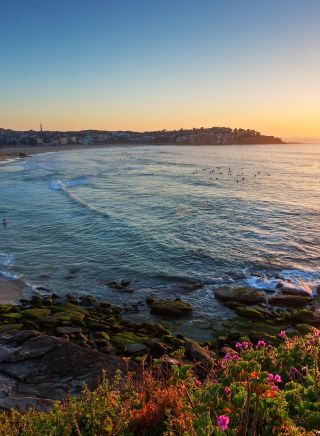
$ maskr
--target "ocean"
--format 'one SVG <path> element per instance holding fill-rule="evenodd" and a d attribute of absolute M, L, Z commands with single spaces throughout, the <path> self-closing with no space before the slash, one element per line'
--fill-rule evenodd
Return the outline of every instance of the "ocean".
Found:
<path fill-rule="evenodd" d="M 193 304 L 194 313 L 187 323 L 204 331 L 215 320 L 233 316 L 231 311 L 214 299 L 213 289 L 224 284 L 243 285 L 275 292 L 280 282 L 314 292 L 320 281 L 320 146 L 315 144 L 278 145 L 190 146 L 125 146 L 54 152 L 0 164 L 0 218 L 7 217 L 8 224 L 0 227 L 0 274 L 8 279 L 20 276 L 26 283 L 25 293 L 40 292 L 91 294 L 127 307 L 152 295 L 159 298 L 180 298 Z M 112 288 L 107 283 L 124 279 L 130 280 L 135 291 L 129 294 Z M 139 320 L 150 319 L 148 308 L 141 305 L 141 310 L 132 316 Z M 193 283 L 202 283 L 200 288 L 193 288 Z"/>

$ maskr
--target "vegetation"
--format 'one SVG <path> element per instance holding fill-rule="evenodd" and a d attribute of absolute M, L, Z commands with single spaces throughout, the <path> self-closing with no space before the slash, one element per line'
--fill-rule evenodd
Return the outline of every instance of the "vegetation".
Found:
<path fill-rule="evenodd" d="M 23 413 L 16 409 L 0 414 L 0 435 L 163 435 L 274 435 L 306 435 L 319 434 L 320 426 L 320 373 L 319 368 L 320 330 L 310 327 L 310 332 L 303 337 L 288 338 L 284 330 L 279 333 L 280 344 L 275 347 L 260 339 L 255 345 L 249 342 L 238 342 L 235 347 L 225 349 L 222 357 L 214 362 L 213 367 L 205 377 L 197 376 L 197 368 L 183 363 L 183 350 L 177 352 L 169 359 L 155 360 L 152 368 L 146 366 L 144 358 L 141 358 L 141 374 L 128 373 L 124 379 L 119 373 L 111 385 L 105 377 L 98 388 L 92 392 L 85 388 L 81 398 L 68 398 L 62 402 L 57 402 L 53 410 L 46 412 L 31 410 Z"/>

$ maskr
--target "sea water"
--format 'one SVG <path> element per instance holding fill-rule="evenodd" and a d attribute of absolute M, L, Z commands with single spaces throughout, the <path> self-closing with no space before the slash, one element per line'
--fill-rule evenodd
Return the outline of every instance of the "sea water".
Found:
<path fill-rule="evenodd" d="M 59 294 L 69 293 L 92 294 L 120 305 L 142 301 L 150 294 L 163 298 L 180 297 L 194 306 L 193 322 L 201 322 L 219 316 L 231 316 L 231 312 L 214 299 L 213 289 L 224 284 L 243 285 L 275 292 L 279 282 L 313 292 L 320 283 L 320 146 L 308 144 L 285 145 L 197 146 L 136 146 L 95 148 L 49 153 L 0 165 L 0 218 L 7 217 L 8 224 L 0 227 L 0 271 L 7 279 L 21 277 L 30 285 L 25 289 L 31 291 L 40 286 Z M 136 292 L 127 294 L 108 286 L 109 282 L 123 279 L 131 280 Z M 197 290 L 187 285 L 200 282 L 203 286 Z M 148 310 L 142 308 L 141 319 L 148 316 Z"/>

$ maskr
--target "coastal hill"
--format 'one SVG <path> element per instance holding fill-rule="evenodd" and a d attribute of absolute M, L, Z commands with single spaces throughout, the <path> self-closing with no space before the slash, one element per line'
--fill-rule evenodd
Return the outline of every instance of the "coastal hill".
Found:
<path fill-rule="evenodd" d="M 165 130 L 157 131 L 140 132 L 128 131 L 106 131 L 94 130 L 72 131 L 63 132 L 61 131 L 43 131 L 41 126 L 41 131 L 17 131 L 0 128 L 0 145 L 39 145 L 43 144 L 54 145 L 81 144 L 87 145 L 104 144 L 158 144 L 203 145 L 221 145 L 244 144 L 279 144 L 283 143 L 282 139 L 277 137 L 264 135 L 257 131 L 250 129 L 219 127 L 184 129 L 169 131 Z"/>

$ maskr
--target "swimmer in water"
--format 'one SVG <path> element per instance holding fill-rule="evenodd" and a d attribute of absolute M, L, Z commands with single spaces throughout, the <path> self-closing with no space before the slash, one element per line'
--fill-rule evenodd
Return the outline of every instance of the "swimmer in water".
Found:
<path fill-rule="evenodd" d="M 6 226 L 7 224 L 7 219 L 5 216 L 2 221 L 3 225 Z"/>

